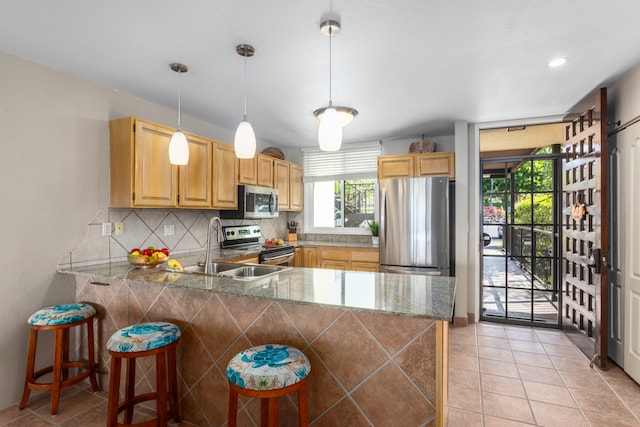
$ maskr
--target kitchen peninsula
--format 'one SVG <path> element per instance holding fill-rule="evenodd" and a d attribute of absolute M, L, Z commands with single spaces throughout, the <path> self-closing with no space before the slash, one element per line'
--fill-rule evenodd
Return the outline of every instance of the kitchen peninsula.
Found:
<path fill-rule="evenodd" d="M 93 303 L 100 313 L 97 329 L 98 362 L 102 389 L 108 388 L 109 358 L 104 345 L 109 336 L 118 329 L 137 322 L 164 320 L 176 323 L 183 330 L 178 352 L 179 392 L 182 419 L 200 426 L 218 426 L 226 423 L 228 390 L 225 369 L 231 357 L 244 348 L 267 343 L 286 343 L 300 348 L 309 357 L 312 367 L 308 385 L 310 421 L 319 425 L 381 426 L 404 425 L 445 425 L 448 360 L 448 325 L 452 315 L 456 278 L 389 274 L 304 268 L 291 268 L 259 279 L 245 280 L 164 271 L 159 269 L 135 269 L 124 262 L 84 267 L 60 269 L 61 273 L 75 275 L 77 300 Z M 252 424 L 248 419 L 259 420 L 260 405 L 255 399 L 241 403 L 239 419 L 242 424 Z M 281 418 L 285 426 L 297 417 L 295 396 L 281 399 Z M 151 387 L 146 377 L 137 384 L 143 389 Z"/>

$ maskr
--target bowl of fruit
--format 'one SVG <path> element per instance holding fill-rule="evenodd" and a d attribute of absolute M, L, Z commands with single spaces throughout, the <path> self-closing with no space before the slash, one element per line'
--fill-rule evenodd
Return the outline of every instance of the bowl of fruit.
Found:
<path fill-rule="evenodd" d="M 168 261 L 169 257 L 169 251 L 167 248 L 157 249 L 150 245 L 147 249 L 134 248 L 129 252 L 127 258 L 129 263 L 138 268 L 153 268 Z"/>
<path fill-rule="evenodd" d="M 265 246 L 270 246 L 268 247 L 277 246 L 282 246 L 284 245 L 284 241 L 282 239 L 274 238 L 270 238 L 265 240 Z"/>

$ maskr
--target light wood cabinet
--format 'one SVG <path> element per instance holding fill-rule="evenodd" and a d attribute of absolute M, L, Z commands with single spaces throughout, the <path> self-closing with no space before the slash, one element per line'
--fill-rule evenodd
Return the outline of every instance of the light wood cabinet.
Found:
<path fill-rule="evenodd" d="M 133 117 L 128 117 L 110 121 L 110 207 L 127 207 L 202 208 L 233 209 L 237 208 L 237 200 L 236 161 L 233 147 L 209 139 L 185 132 L 189 146 L 189 161 L 187 165 L 181 166 L 170 165 L 168 147 L 174 128 Z"/>
<path fill-rule="evenodd" d="M 252 158 L 248 159 L 238 159 L 238 184 L 253 185 L 257 185 L 257 155 Z"/>
<path fill-rule="evenodd" d="M 316 248 L 312 247 L 303 247 L 302 249 L 303 267 L 314 268 L 318 267 L 317 252 Z"/>
<path fill-rule="evenodd" d="M 267 187 L 274 187 L 274 170 L 273 157 L 267 155 L 261 154 L 256 154 L 257 170 L 257 185 Z"/>
<path fill-rule="evenodd" d="M 233 146 L 219 142 L 215 142 L 213 146 L 213 173 L 212 202 L 211 207 L 219 209 L 236 209 L 238 204 L 236 161 L 235 152 Z"/>
<path fill-rule="evenodd" d="M 257 153 L 252 159 L 238 159 L 238 184 L 255 185 L 266 187 L 273 187 L 273 157 L 259 153 Z"/>
<path fill-rule="evenodd" d="M 178 201 L 178 167 L 170 164 L 168 153 L 169 142 L 175 129 L 131 117 L 110 121 L 110 207 L 177 207 Z"/>
<path fill-rule="evenodd" d="M 379 271 L 379 254 L 377 249 L 341 248 L 327 247 L 317 248 L 317 263 L 320 268 L 343 270 L 366 271 L 374 272 Z"/>
<path fill-rule="evenodd" d="M 290 191 L 290 198 L 289 211 L 302 211 L 304 206 L 304 199 L 303 176 L 303 170 L 302 166 L 292 163 L 290 165 L 289 181 Z"/>
<path fill-rule="evenodd" d="M 274 188 L 278 189 L 279 207 L 279 211 L 286 211 L 290 210 L 290 203 L 289 184 L 290 180 L 289 176 L 290 168 L 290 163 L 286 161 L 274 158 L 273 163 L 274 181 Z"/>
<path fill-rule="evenodd" d="M 247 264 L 257 264 L 259 263 L 259 259 L 258 255 L 252 254 L 253 255 L 249 255 L 238 257 L 227 259 L 223 262 L 231 262 Z"/>
<path fill-rule="evenodd" d="M 210 207 L 212 203 L 212 164 L 213 142 L 204 138 L 189 134 L 185 134 L 189 145 L 189 161 L 187 165 L 179 166 L 179 186 L 178 205 L 182 207 Z"/>
<path fill-rule="evenodd" d="M 424 153 L 389 156 L 380 156 L 378 159 L 378 179 L 401 178 L 428 176 L 448 176 L 451 180 L 455 179 L 455 152 L 436 152 L 432 153 Z"/>

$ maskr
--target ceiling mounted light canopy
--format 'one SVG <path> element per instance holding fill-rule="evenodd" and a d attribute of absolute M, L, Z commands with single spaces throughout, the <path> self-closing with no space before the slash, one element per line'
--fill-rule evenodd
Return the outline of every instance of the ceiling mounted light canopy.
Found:
<path fill-rule="evenodd" d="M 176 131 L 172 136 L 169 145 L 169 155 L 170 163 L 176 165 L 187 165 L 189 158 L 189 149 L 186 137 L 182 131 L 180 122 L 181 118 L 181 95 L 179 87 L 178 106 L 178 118 Z M 186 65 L 178 63 L 173 63 L 169 65 L 173 71 L 180 74 L 185 73 L 189 70 Z"/>
<path fill-rule="evenodd" d="M 564 65 L 568 62 L 568 58 L 564 57 L 559 57 L 552 60 L 548 63 L 548 67 L 553 68 L 555 68 L 560 67 Z"/>
<path fill-rule="evenodd" d="M 320 121 L 318 132 L 318 138 L 320 149 L 324 151 L 335 151 L 339 150 L 342 143 L 342 127 L 349 123 L 358 113 L 355 109 L 348 107 L 334 107 L 332 103 L 332 37 L 339 32 L 341 28 L 339 22 L 332 20 L 328 20 L 321 23 L 320 29 L 321 33 L 329 37 L 329 105 L 316 110 L 314 114 Z"/>
<path fill-rule="evenodd" d="M 236 46 L 236 52 L 245 58 L 244 65 L 244 118 L 239 124 L 237 128 L 234 140 L 234 149 L 237 158 L 252 158 L 255 156 L 256 146 L 256 139 L 254 131 L 250 123 L 247 119 L 247 97 L 246 74 L 246 58 L 254 56 L 255 50 L 252 46 L 244 44 Z"/>

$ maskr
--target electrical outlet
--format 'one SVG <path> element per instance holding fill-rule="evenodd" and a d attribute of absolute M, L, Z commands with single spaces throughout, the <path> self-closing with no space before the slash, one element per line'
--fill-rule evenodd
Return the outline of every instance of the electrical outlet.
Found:
<path fill-rule="evenodd" d="M 174 224 L 165 224 L 164 227 L 164 235 L 167 236 L 171 236 L 175 234 L 175 228 Z"/>
<path fill-rule="evenodd" d="M 102 236 L 111 236 L 112 227 L 112 223 L 108 222 L 104 222 L 103 224 L 102 222 Z"/>
<path fill-rule="evenodd" d="M 124 226 L 123 222 L 116 222 L 115 225 L 114 230 L 114 234 L 117 235 L 122 235 L 124 231 Z"/>

